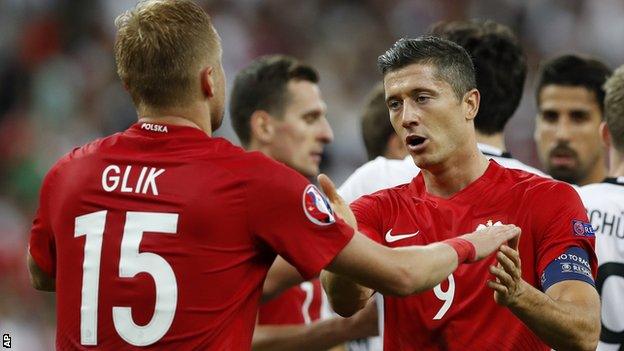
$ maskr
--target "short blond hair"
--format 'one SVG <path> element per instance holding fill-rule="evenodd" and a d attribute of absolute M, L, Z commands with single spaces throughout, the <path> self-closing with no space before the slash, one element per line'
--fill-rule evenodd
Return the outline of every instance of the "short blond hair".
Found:
<path fill-rule="evenodd" d="M 624 65 L 619 67 L 604 85 L 605 93 L 604 111 L 605 119 L 612 137 L 612 142 L 617 150 L 624 153 Z"/>
<path fill-rule="evenodd" d="M 196 80 L 202 67 L 220 57 L 221 53 L 220 41 L 208 15 L 200 6 L 189 0 L 154 0 L 140 2 L 135 8 L 120 15 L 115 21 L 118 30 L 114 48 L 118 75 L 128 90 L 136 106 L 142 105 L 158 108 L 182 106 L 189 103 L 200 94 Z"/>

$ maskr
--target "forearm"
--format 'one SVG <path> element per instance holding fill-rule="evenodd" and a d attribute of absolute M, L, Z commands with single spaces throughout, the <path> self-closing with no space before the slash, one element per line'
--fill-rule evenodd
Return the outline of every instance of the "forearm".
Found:
<path fill-rule="evenodd" d="M 325 350 L 345 342 L 351 340 L 367 336 L 365 335 L 357 335 L 357 330 L 349 326 L 350 320 L 341 318 L 333 318 L 328 320 L 318 321 L 308 325 L 296 325 L 280 326 L 258 325 L 254 332 L 252 344 L 252 350 L 257 351 L 267 350 L 268 351 L 308 351 Z"/>
<path fill-rule="evenodd" d="M 441 282 L 457 268 L 458 262 L 457 252 L 450 246 L 442 243 L 393 249 L 377 245 L 369 239 L 357 234 L 336 259 L 326 269 L 340 276 L 348 277 L 350 281 L 373 289 L 383 294 L 405 296 L 429 289 Z M 340 280 L 348 297 L 356 298 L 362 294 L 346 281 Z M 338 288 L 330 288 L 329 295 L 334 291 L 338 295 Z M 366 252 L 366 258 L 362 259 L 361 252 Z"/>
<path fill-rule="evenodd" d="M 321 281 L 323 288 L 327 295 L 333 310 L 340 315 L 344 317 L 349 317 L 364 307 L 373 293 L 373 290 L 360 285 L 347 278 L 344 276 L 327 271 L 321 272 Z"/>
<path fill-rule="evenodd" d="M 270 300 L 276 297 L 285 290 L 301 283 L 305 280 L 304 279 L 297 270 L 280 256 L 277 256 L 267 275 L 264 283 L 261 301 L 262 303 Z"/>
<path fill-rule="evenodd" d="M 54 292 L 55 290 L 55 279 L 40 269 L 30 254 L 27 254 L 27 265 L 29 270 L 30 276 L 31 284 L 35 289 L 43 291 Z"/>
<path fill-rule="evenodd" d="M 600 331 L 599 306 L 591 299 L 587 301 L 568 301 L 556 300 L 523 281 L 522 293 L 514 304 L 508 306 L 511 311 L 540 338 L 551 347 L 556 350 L 595 350 Z"/>
<path fill-rule="evenodd" d="M 442 243 L 435 243 L 426 246 L 395 249 L 399 261 L 407 263 L 410 266 L 405 268 L 411 276 L 410 279 L 414 284 L 411 288 L 408 295 L 431 289 L 445 279 L 457 269 L 458 265 L 458 259 L 457 252 L 449 245 Z"/>

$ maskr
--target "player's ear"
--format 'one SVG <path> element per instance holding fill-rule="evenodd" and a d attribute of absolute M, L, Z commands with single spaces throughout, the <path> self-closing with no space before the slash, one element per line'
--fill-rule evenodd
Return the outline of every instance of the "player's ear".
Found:
<path fill-rule="evenodd" d="M 214 84 L 213 75 L 214 69 L 212 66 L 208 66 L 201 70 L 200 75 L 200 82 L 202 94 L 207 98 L 212 98 L 214 95 Z"/>
<path fill-rule="evenodd" d="M 251 140 L 256 140 L 262 143 L 271 143 L 275 135 L 275 127 L 273 123 L 273 119 L 267 111 L 261 110 L 257 110 L 252 113 L 250 120 L 251 136 Z"/>
<path fill-rule="evenodd" d="M 463 98 L 463 103 L 466 109 L 465 119 L 469 120 L 473 120 L 476 116 L 479 108 L 480 100 L 480 92 L 476 89 L 472 89 L 466 93 Z"/>
<path fill-rule="evenodd" d="M 608 126 L 605 121 L 601 122 L 601 123 L 599 128 L 603 143 L 606 147 L 606 148 L 610 148 L 612 143 L 611 140 L 611 135 Z"/>

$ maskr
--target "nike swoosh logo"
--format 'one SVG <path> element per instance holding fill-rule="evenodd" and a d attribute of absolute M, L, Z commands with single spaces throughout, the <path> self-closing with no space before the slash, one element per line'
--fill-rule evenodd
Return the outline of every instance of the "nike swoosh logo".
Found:
<path fill-rule="evenodd" d="M 412 237 L 417 235 L 420 231 L 418 230 L 417 232 L 409 234 L 405 234 L 393 235 L 391 234 L 392 230 L 393 229 L 388 230 L 388 231 L 385 236 L 385 240 L 390 243 L 400 240 Z"/>

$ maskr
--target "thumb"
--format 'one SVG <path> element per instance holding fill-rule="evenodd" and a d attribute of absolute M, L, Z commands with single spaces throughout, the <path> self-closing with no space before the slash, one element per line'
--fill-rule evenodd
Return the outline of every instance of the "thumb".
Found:
<path fill-rule="evenodd" d="M 317 177 L 320 186 L 325 194 L 328 198 L 330 202 L 335 203 L 341 203 L 342 199 L 337 192 L 336 188 L 333 182 L 329 177 L 322 173 Z"/>

